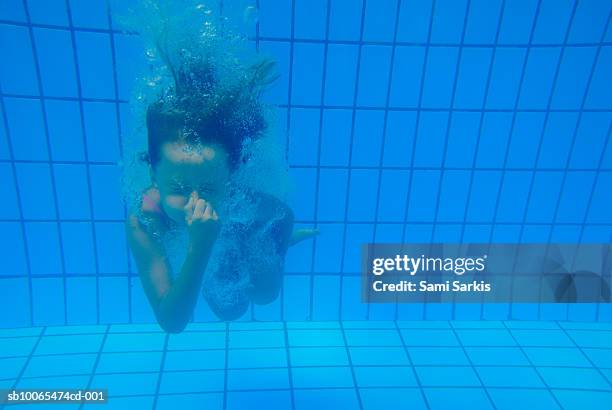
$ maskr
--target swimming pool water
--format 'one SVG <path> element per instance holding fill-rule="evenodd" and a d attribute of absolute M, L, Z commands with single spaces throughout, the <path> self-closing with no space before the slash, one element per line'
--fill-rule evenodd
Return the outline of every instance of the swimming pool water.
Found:
<path fill-rule="evenodd" d="M 230 408 L 265 402 L 272 408 L 309 408 L 329 402 L 330 407 L 383 408 L 410 403 L 409 407 L 450 408 L 464 403 L 474 408 L 594 408 L 612 402 L 611 304 L 364 304 L 360 302 L 359 249 L 363 242 L 610 242 L 612 238 L 612 77 L 612 3 L 607 0 L 384 0 L 256 0 L 257 20 L 245 23 L 254 47 L 277 58 L 281 78 L 265 98 L 279 106 L 278 124 L 296 189 L 290 201 L 299 227 L 318 227 L 322 234 L 289 250 L 283 290 L 271 305 L 253 306 L 238 322 L 220 323 L 201 299 L 188 332 L 182 335 L 164 335 L 154 322 L 125 241 L 118 165 L 131 114 L 127 105 L 143 52 L 138 32 L 125 32 L 115 16 L 131 2 L 95 0 L 3 0 L 0 6 L 0 198 L 0 328 L 0 386 L 103 383 L 116 393 L 116 407 L 187 406 Z M 246 2 L 220 1 L 212 5 L 218 12 L 241 19 Z"/>

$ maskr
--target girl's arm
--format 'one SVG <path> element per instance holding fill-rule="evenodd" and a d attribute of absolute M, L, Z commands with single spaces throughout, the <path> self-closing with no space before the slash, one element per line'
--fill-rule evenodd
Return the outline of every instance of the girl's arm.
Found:
<path fill-rule="evenodd" d="M 184 329 L 190 319 L 200 291 L 203 276 L 218 230 L 217 216 L 204 200 L 190 200 L 188 213 L 192 216 L 188 219 L 190 235 L 190 245 L 179 275 L 172 282 L 171 271 L 163 245 L 158 239 L 154 238 L 150 232 L 135 215 L 130 215 L 126 221 L 126 227 L 127 239 L 134 256 L 145 293 L 153 309 L 159 324 L 166 332 L 179 333 Z"/>

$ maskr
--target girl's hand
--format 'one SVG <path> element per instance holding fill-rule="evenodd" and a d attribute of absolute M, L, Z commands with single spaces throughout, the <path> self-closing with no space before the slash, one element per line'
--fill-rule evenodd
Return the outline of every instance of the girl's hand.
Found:
<path fill-rule="evenodd" d="M 203 199 L 199 199 L 197 193 L 193 192 L 185 208 L 185 219 L 188 227 L 191 243 L 196 245 L 213 243 L 218 235 L 220 228 L 220 222 L 217 214 L 210 203 Z"/>

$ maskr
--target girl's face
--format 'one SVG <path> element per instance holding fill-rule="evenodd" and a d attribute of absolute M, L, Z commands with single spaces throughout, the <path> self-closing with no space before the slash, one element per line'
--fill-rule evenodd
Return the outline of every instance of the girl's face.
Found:
<path fill-rule="evenodd" d="M 160 203 L 165 213 L 178 224 L 185 224 L 185 212 L 184 208 L 193 192 L 197 193 L 198 198 L 203 199 L 212 204 L 213 208 L 219 212 L 220 205 L 226 194 L 226 188 L 230 174 L 228 154 L 226 150 L 219 145 L 202 143 L 192 144 L 181 142 L 171 142 L 162 144 L 160 159 L 153 171 L 153 176 L 160 194 Z"/>

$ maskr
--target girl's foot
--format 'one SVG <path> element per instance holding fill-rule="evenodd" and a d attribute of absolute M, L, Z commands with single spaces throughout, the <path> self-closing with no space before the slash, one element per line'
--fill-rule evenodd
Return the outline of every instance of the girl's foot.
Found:
<path fill-rule="evenodd" d="M 302 241 L 313 237 L 319 234 L 320 232 L 318 228 L 313 229 L 297 229 L 293 231 L 291 237 L 289 241 L 289 246 L 293 246 Z"/>

